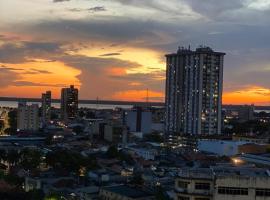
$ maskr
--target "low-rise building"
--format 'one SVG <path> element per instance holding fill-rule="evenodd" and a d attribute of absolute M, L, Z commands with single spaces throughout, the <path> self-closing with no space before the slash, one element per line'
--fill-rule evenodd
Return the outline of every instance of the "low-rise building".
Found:
<path fill-rule="evenodd" d="M 17 127 L 19 130 L 36 131 L 39 129 L 39 108 L 38 104 L 27 105 L 26 102 L 20 102 L 18 105 L 18 114 L 17 123 Z"/>
<path fill-rule="evenodd" d="M 222 166 L 223 167 L 218 167 L 206 169 L 190 169 L 181 171 L 175 183 L 175 192 L 176 190 L 175 200 L 228 200 L 226 199 L 235 200 L 266 200 L 270 199 L 270 172 L 264 169 L 254 168 L 226 167 Z"/>
<path fill-rule="evenodd" d="M 107 124 L 106 126 L 105 124 L 104 135 L 104 140 L 106 140 L 107 142 L 116 143 L 114 144 L 121 143 L 126 143 L 128 139 L 127 131 L 126 127 L 125 127 L 120 124 Z"/>

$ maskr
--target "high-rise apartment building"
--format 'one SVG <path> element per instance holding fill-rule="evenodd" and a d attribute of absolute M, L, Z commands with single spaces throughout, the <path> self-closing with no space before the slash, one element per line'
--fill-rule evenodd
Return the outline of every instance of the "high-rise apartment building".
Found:
<path fill-rule="evenodd" d="M 61 95 L 61 116 L 63 120 L 70 120 L 74 119 L 77 115 L 78 109 L 78 89 L 71 85 L 70 88 L 62 88 Z"/>
<path fill-rule="evenodd" d="M 26 102 L 20 102 L 18 105 L 18 110 L 17 125 L 17 129 L 22 130 L 33 131 L 37 131 L 39 128 L 39 108 L 38 104 L 27 105 Z"/>
<path fill-rule="evenodd" d="M 210 48 L 201 46 L 194 51 L 182 47 L 178 49 L 177 53 L 166 55 L 167 62 L 166 79 L 166 107 L 165 130 L 167 134 L 172 135 L 176 133 L 181 134 L 220 134 L 221 130 L 221 117 L 223 74 L 223 61 L 225 53 L 215 52 Z"/>
<path fill-rule="evenodd" d="M 46 93 L 43 93 L 42 96 L 42 122 L 45 124 L 49 122 L 51 118 L 51 91 L 46 91 Z"/>

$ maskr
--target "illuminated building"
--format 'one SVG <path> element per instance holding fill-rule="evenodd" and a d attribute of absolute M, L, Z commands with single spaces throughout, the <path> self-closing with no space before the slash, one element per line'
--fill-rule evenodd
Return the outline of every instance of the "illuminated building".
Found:
<path fill-rule="evenodd" d="M 51 118 L 51 91 L 46 91 L 46 93 L 43 93 L 42 96 L 42 122 L 45 123 L 49 122 Z"/>
<path fill-rule="evenodd" d="M 186 134 L 204 134 L 209 135 L 221 133 L 221 116 L 223 73 L 223 60 L 225 53 L 215 52 L 210 47 L 199 47 L 194 51 L 182 47 L 178 49 L 177 53 L 166 55 L 167 62 L 166 79 L 166 107 L 165 130 L 168 135 L 174 135 L 175 133 Z"/>
<path fill-rule="evenodd" d="M 61 117 L 64 121 L 71 120 L 75 119 L 77 115 L 78 109 L 78 89 L 71 85 L 70 88 L 62 88 L 61 95 Z"/>

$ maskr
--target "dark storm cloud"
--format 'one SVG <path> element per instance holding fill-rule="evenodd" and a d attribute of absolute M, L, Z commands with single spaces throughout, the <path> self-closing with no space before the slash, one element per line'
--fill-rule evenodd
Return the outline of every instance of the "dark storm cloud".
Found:
<path fill-rule="evenodd" d="M 121 75 L 111 75 L 109 76 L 111 79 L 123 82 L 131 83 L 135 82 L 136 83 L 141 83 L 136 86 L 132 86 L 132 88 L 140 89 L 144 90 L 147 87 L 151 88 L 153 90 L 162 92 L 164 88 L 160 86 L 165 84 L 165 78 L 164 80 L 165 75 L 165 71 L 163 70 L 158 70 L 150 73 L 136 73 Z"/>
<path fill-rule="evenodd" d="M 186 3 L 196 12 L 204 16 L 212 17 L 216 17 L 228 11 L 231 12 L 234 10 L 240 9 L 245 7 L 245 1 L 243 0 L 232 0 L 218 1 L 218 2 L 215 0 L 204 0 L 203 2 L 200 0 L 182 0 Z"/>
<path fill-rule="evenodd" d="M 7 42 L 9 43 L 4 43 L 0 48 L 0 62 L 5 63 L 20 63 L 25 62 L 27 61 L 27 57 L 37 57 L 47 55 L 51 55 L 49 54 L 60 52 L 60 47 L 59 45 L 55 43 L 45 42 L 20 42 L 20 44 L 12 43 Z"/>
<path fill-rule="evenodd" d="M 110 56 L 114 56 L 121 55 L 121 53 L 109 53 L 100 55 L 98 55 L 103 57 Z"/>
<path fill-rule="evenodd" d="M 88 11 L 93 12 L 102 12 L 108 10 L 103 6 L 95 6 L 97 7 L 92 7 L 88 9 Z"/>
<path fill-rule="evenodd" d="M 50 84 L 38 83 L 26 81 L 15 81 L 11 84 L 14 86 L 19 86 L 17 87 L 23 86 L 21 87 L 28 86 L 33 86 L 48 87 L 64 87 L 67 85 L 57 84 Z"/>
<path fill-rule="evenodd" d="M 58 57 L 58 61 L 59 60 L 67 64 L 67 65 L 75 67 L 81 69 L 86 69 L 92 72 L 93 73 L 101 72 L 112 67 L 117 67 L 119 68 L 130 69 L 142 66 L 137 63 L 118 59 L 112 58 L 106 58 L 90 57 L 78 55 L 63 55 Z"/>
<path fill-rule="evenodd" d="M 10 67 L 3 65 L 1 65 L 2 70 L 16 71 L 21 71 L 24 69 L 21 69 Z"/>
<path fill-rule="evenodd" d="M 103 12 L 108 10 L 103 6 L 95 6 L 97 7 L 93 7 L 86 9 L 78 8 L 74 8 L 68 9 L 68 11 L 73 12 L 92 12 L 90 13 Z"/>
<path fill-rule="evenodd" d="M 71 0 L 53 0 L 53 3 L 66 2 Z"/>
<path fill-rule="evenodd" d="M 147 46 L 150 44 L 158 44 L 164 42 L 168 42 L 168 38 L 165 37 L 171 32 L 175 32 L 175 26 L 172 24 L 163 23 L 150 20 L 138 20 L 127 18 L 112 17 L 109 19 L 100 17 L 102 18 L 96 19 L 68 20 L 44 21 L 38 24 L 30 25 L 26 25 L 21 27 L 21 31 L 38 35 L 42 34 L 48 37 L 53 37 L 58 40 L 73 40 L 85 42 L 98 41 L 110 42 L 113 44 L 133 43 L 134 45 Z"/>

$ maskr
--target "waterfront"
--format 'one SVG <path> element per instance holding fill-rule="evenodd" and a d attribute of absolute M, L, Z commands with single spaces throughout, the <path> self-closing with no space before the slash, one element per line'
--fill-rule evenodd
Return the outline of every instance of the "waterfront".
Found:
<path fill-rule="evenodd" d="M 113 109 L 118 107 L 121 108 L 130 108 L 133 106 L 131 105 L 118 105 L 102 104 L 88 104 L 80 103 L 79 106 L 80 108 L 84 108 L 101 109 Z M 0 101 L 0 107 L 5 107 L 16 108 L 18 106 L 18 102 L 14 101 Z M 60 103 L 52 103 L 52 106 L 56 108 L 60 108 Z M 32 102 L 29 104 L 39 104 L 37 105 L 41 106 L 41 103 L 39 102 Z"/>

